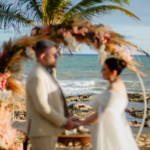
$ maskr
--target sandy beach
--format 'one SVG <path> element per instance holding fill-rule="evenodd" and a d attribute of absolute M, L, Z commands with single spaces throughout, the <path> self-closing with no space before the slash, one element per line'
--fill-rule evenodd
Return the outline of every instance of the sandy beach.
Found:
<path fill-rule="evenodd" d="M 93 99 L 91 98 L 95 95 L 79 95 L 75 96 L 70 96 L 66 97 L 66 101 L 69 107 L 69 111 L 71 116 L 78 117 L 81 119 L 83 119 L 90 115 L 90 114 L 94 112 L 93 108 L 89 106 L 89 107 L 85 105 L 83 106 L 78 106 L 81 104 L 72 105 L 74 106 L 69 106 L 70 104 L 75 103 L 84 103 L 89 102 Z M 22 100 L 17 100 L 17 106 L 20 106 L 15 108 L 15 121 L 25 121 L 26 119 L 26 104 L 25 99 L 20 99 Z M 129 102 L 135 102 L 139 103 L 139 104 L 144 102 L 143 99 L 143 94 L 137 93 L 130 93 L 128 94 Z M 138 118 L 142 118 L 143 116 L 143 109 L 141 109 L 139 110 L 133 107 L 134 108 L 130 109 L 126 108 L 128 109 L 124 110 L 132 116 Z M 147 103 L 150 104 L 150 94 L 147 94 Z M 148 109 L 149 115 L 149 119 L 150 117 L 150 109 Z M 81 112 L 83 112 L 84 115 L 83 116 Z M 87 107 L 89 108 L 86 108 Z"/>
<path fill-rule="evenodd" d="M 89 105 L 84 104 L 85 101 L 91 101 L 93 95 L 79 95 L 77 96 L 70 96 L 66 97 L 66 100 L 67 102 L 70 115 L 70 116 L 77 117 L 82 120 L 83 120 L 91 114 L 95 112 L 94 111 L 93 108 Z M 18 106 L 22 106 L 20 108 L 16 107 L 15 110 L 14 121 L 21 122 L 26 122 L 26 106 L 25 99 L 17 100 Z M 150 150 L 150 135 L 141 135 L 137 142 L 139 147 L 140 147 L 140 150 Z M 78 143 L 77 142 L 75 147 L 73 147 L 72 143 L 69 143 L 68 147 L 66 147 L 61 144 L 57 144 L 57 150 L 80 150 L 81 148 L 80 144 Z M 129 98 L 129 102 L 136 102 L 143 103 L 143 98 L 142 94 L 137 94 L 133 93 L 135 94 L 128 94 Z M 142 115 L 142 111 L 137 109 L 126 109 L 126 112 L 130 113 L 130 115 L 134 116 L 134 112 L 136 114 Z M 140 126 L 140 122 L 136 121 L 131 121 L 129 122 L 130 126 Z M 92 146 L 89 142 L 84 148 L 84 149 L 91 150 Z M 147 94 L 147 102 L 150 103 L 150 94 Z M 133 135 L 136 136 L 136 134 Z M 21 128 L 23 127 L 18 127 Z"/>

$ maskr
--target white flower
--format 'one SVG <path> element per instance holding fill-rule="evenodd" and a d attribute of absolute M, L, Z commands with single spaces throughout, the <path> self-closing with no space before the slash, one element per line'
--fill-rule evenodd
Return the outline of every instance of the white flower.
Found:
<path fill-rule="evenodd" d="M 68 48 L 73 51 L 78 51 L 80 48 L 80 46 L 77 46 L 80 44 L 77 42 L 75 37 L 71 36 L 72 37 L 64 38 L 64 39 L 67 43 Z"/>
<path fill-rule="evenodd" d="M 1 91 L 0 92 L 0 101 L 4 101 L 5 99 L 9 99 L 11 97 L 12 93 L 12 91 L 10 90 L 3 89 L 5 90 Z"/>
<path fill-rule="evenodd" d="M 99 57 L 101 64 L 103 64 L 107 57 L 107 52 L 105 51 L 105 47 L 106 47 L 103 43 L 100 47 L 99 52 Z"/>
<path fill-rule="evenodd" d="M 35 53 L 32 48 L 28 47 L 26 47 L 26 51 L 25 51 L 28 57 L 32 59 L 35 59 Z"/>

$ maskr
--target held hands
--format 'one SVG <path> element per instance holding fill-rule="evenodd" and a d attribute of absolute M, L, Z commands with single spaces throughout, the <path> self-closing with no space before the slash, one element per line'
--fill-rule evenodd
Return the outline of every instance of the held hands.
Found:
<path fill-rule="evenodd" d="M 77 118 L 76 118 L 71 117 L 67 119 L 67 123 L 66 123 L 65 127 L 67 130 L 71 130 L 78 127 L 82 125 L 80 120 Z"/>

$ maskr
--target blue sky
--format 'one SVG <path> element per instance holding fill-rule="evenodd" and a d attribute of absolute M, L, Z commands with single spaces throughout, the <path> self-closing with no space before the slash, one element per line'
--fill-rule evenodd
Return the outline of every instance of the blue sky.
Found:
<path fill-rule="evenodd" d="M 109 25 L 112 29 L 114 31 L 126 36 L 126 40 L 130 41 L 131 42 L 144 50 L 149 53 L 150 53 L 150 0 L 129 0 L 130 2 L 130 6 L 126 5 L 123 5 L 124 8 L 130 11 L 140 18 L 141 20 L 139 21 L 135 19 L 130 18 L 121 12 L 120 11 L 114 12 L 109 15 L 104 16 L 102 17 L 92 19 L 94 20 L 93 23 L 101 23 L 107 25 Z M 87 49 L 87 48 L 81 50 L 82 53 L 86 53 Z M 93 53 L 93 51 L 92 50 L 88 50 L 88 53 Z M 138 52 L 137 54 L 139 54 Z"/>
<path fill-rule="evenodd" d="M 140 21 L 130 18 L 121 12 L 120 11 L 114 12 L 109 15 L 107 15 L 97 18 L 93 18 L 92 24 L 93 23 L 101 23 L 107 25 L 109 25 L 112 29 L 114 31 L 126 36 L 126 40 L 130 41 L 131 42 L 144 50 L 149 53 L 150 53 L 150 0 L 129 0 L 130 2 L 130 6 L 124 4 L 122 6 L 133 13 L 141 19 Z M 3 41 L 7 41 L 10 37 L 14 37 L 18 36 L 11 33 L 4 33 L 2 29 L 0 32 L 1 37 L 0 39 L 0 43 L 1 45 Z M 88 54 L 97 53 L 92 50 L 91 50 L 86 46 L 82 46 L 82 47 L 79 53 L 86 53 Z M 105 4 L 109 4 L 111 3 L 107 3 Z"/>

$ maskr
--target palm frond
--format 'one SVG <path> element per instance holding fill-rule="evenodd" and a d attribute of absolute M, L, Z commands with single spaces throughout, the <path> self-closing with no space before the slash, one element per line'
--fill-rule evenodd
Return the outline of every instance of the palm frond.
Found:
<path fill-rule="evenodd" d="M 41 3 L 43 3 L 42 7 L 43 13 L 44 14 L 43 19 L 46 24 L 48 24 L 52 23 L 53 24 L 56 20 L 57 22 L 57 19 L 62 17 L 65 13 L 65 11 L 64 10 L 69 8 L 65 7 L 72 4 L 67 0 L 56 0 L 58 1 L 54 0 L 43 0 L 43 2 Z"/>
<path fill-rule="evenodd" d="M 1 3 L 0 8 L 0 22 L 1 28 L 3 25 L 4 30 L 12 26 L 17 29 L 19 29 L 20 25 L 26 26 L 31 25 L 35 26 L 32 22 L 32 20 L 28 19 L 25 17 L 24 18 L 24 14 L 21 12 L 15 7 L 14 6 L 13 4 Z"/>
<path fill-rule="evenodd" d="M 104 0 L 104 2 L 112 2 L 117 4 L 120 5 L 123 3 L 130 5 L 129 4 L 129 0 Z"/>
<path fill-rule="evenodd" d="M 129 5 L 130 5 L 129 0 L 122 0 L 123 2 Z"/>
<path fill-rule="evenodd" d="M 24 4 L 24 7 L 26 14 L 29 18 L 32 18 L 32 20 L 38 21 L 36 20 L 41 21 L 43 17 L 43 14 L 41 9 L 42 5 L 41 0 L 21 0 L 19 1 L 23 6 Z"/>
<path fill-rule="evenodd" d="M 140 19 L 138 17 L 129 11 L 121 7 L 112 5 L 100 5 L 102 6 L 91 7 L 87 9 L 80 11 L 82 12 L 77 13 L 73 16 L 70 17 L 72 17 L 77 16 L 84 19 L 90 19 L 94 16 L 92 15 L 103 15 L 110 14 L 110 13 L 118 10 L 122 12 L 128 16 L 134 18 L 138 19 L 139 21 Z"/>
<path fill-rule="evenodd" d="M 66 13 L 65 14 L 62 19 L 61 17 L 61 20 L 68 20 L 77 13 L 80 12 L 82 12 L 83 9 L 86 9 L 97 4 L 97 3 L 101 3 L 104 1 L 102 0 L 82 0 L 82 1 L 78 3 L 74 6 Z"/>
<path fill-rule="evenodd" d="M 68 20 L 74 15 L 77 13 L 81 12 L 86 9 L 88 9 L 92 7 L 96 7 L 98 4 L 98 6 L 104 2 L 111 2 L 117 4 L 121 6 L 122 2 L 123 2 L 129 5 L 129 4 L 128 0 L 82 0 L 82 1 L 78 3 L 74 6 L 66 13 L 62 19 Z"/>
<path fill-rule="evenodd" d="M 97 4 L 97 3 L 101 3 L 104 1 L 102 0 L 82 0 L 82 1 L 78 3 L 73 7 L 65 14 L 66 16 L 71 12 L 77 13 L 77 12 L 81 11 L 86 8 L 88 8 Z"/>
<path fill-rule="evenodd" d="M 47 17 L 47 7 L 48 1 L 47 0 L 43 0 L 42 3 L 41 10 L 42 8 L 43 18 L 42 18 L 46 23 L 47 21 L 46 22 L 47 18 L 46 20 Z"/>

